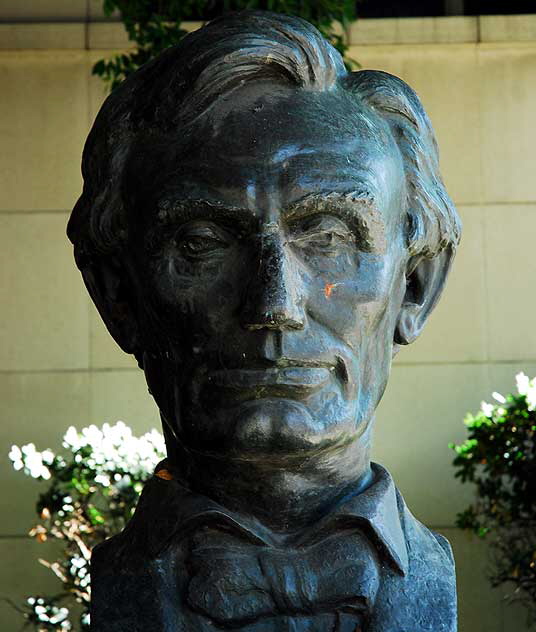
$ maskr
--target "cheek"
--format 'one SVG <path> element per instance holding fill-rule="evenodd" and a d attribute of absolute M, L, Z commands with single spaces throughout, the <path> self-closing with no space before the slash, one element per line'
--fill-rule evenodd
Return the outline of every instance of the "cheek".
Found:
<path fill-rule="evenodd" d="M 347 342 L 353 346 L 361 339 L 371 333 L 383 317 L 387 309 L 394 303 L 391 290 L 392 280 L 388 263 L 379 255 L 365 253 L 361 255 L 355 266 L 338 266 L 324 272 L 315 278 L 315 288 L 311 295 L 310 310 L 314 318 L 337 332 Z"/>
<path fill-rule="evenodd" d="M 198 267 L 179 267 L 172 257 L 161 259 L 151 270 L 150 291 L 145 295 L 154 297 L 153 312 L 158 315 L 159 327 L 172 339 L 179 338 L 197 344 L 199 338 L 210 337 L 224 329 L 225 323 L 229 322 L 231 313 L 236 312 L 239 301 L 238 288 L 230 279 L 230 272 L 227 265 Z"/>

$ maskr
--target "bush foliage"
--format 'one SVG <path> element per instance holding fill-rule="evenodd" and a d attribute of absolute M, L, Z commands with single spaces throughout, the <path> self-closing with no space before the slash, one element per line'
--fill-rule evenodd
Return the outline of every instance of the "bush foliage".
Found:
<path fill-rule="evenodd" d="M 468 414 L 465 421 L 468 429 L 468 437 L 461 445 L 450 444 L 457 454 L 454 463 L 456 475 L 463 483 L 470 483 L 476 485 L 476 500 L 467 509 L 458 515 L 457 525 L 490 540 L 493 562 L 491 580 L 493 585 L 510 584 L 514 589 L 510 595 L 510 599 L 520 601 L 527 607 L 530 623 L 536 624 L 536 380 L 531 380 L 522 373 L 516 375 L 517 393 L 504 396 L 494 392 L 495 403 L 482 402 L 480 410 L 474 415 Z"/>

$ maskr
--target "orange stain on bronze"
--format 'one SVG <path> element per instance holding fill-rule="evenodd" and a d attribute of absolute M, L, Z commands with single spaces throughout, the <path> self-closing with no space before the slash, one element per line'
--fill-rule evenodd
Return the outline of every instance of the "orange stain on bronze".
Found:
<path fill-rule="evenodd" d="M 155 473 L 155 477 L 156 476 L 164 480 L 173 480 L 173 476 L 169 470 L 165 469 L 162 469 Z"/>
<path fill-rule="evenodd" d="M 327 283 L 325 284 L 324 293 L 327 299 L 329 299 L 331 295 L 332 291 L 336 285 L 335 283 Z"/>

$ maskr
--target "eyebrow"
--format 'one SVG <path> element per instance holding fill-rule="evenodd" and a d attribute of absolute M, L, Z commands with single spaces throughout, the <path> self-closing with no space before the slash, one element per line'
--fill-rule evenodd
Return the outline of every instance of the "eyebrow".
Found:
<path fill-rule="evenodd" d="M 385 223 L 373 197 L 368 191 L 354 191 L 340 192 L 326 191 L 308 194 L 290 205 L 283 212 L 285 218 L 291 221 L 314 214 L 321 213 L 335 214 L 349 222 L 354 230 L 360 247 L 364 250 L 369 251 L 385 243 Z"/>
<path fill-rule="evenodd" d="M 194 198 L 186 198 L 171 201 L 166 198 L 158 203 L 157 222 L 160 226 L 176 222 L 176 220 L 187 221 L 191 219 L 199 219 L 199 213 L 203 211 L 203 218 L 223 220 L 233 225 L 239 224 L 241 228 L 247 228 L 255 221 L 251 216 L 251 211 L 246 208 L 240 207 L 230 206 L 220 202 L 206 199 Z"/>
<path fill-rule="evenodd" d="M 334 214 L 342 218 L 352 226 L 360 248 L 367 251 L 381 247 L 385 240 L 384 232 L 385 224 L 371 192 L 351 190 L 346 192 L 326 191 L 310 193 L 281 209 L 281 213 L 286 221 L 293 221 L 317 214 Z M 159 228 L 175 224 L 177 220 L 186 221 L 198 219 L 201 211 L 204 218 L 222 221 L 234 229 L 247 230 L 255 221 L 251 214 L 251 209 L 235 206 L 230 206 L 218 201 L 196 198 L 173 199 L 165 198 L 158 203 L 157 224 L 149 230 L 149 241 L 156 239 Z"/>

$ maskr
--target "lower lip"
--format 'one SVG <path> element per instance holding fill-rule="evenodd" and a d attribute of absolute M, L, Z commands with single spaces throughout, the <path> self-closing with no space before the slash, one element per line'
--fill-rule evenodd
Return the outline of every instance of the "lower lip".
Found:
<path fill-rule="evenodd" d="M 308 395 L 324 386 L 331 378 L 332 370 L 324 367 L 313 368 L 305 367 L 291 367 L 287 368 L 273 368 L 261 370 L 222 370 L 211 373 L 208 377 L 209 384 L 217 388 L 239 393 L 252 392 L 258 396 L 278 394 L 278 391 Z"/>

